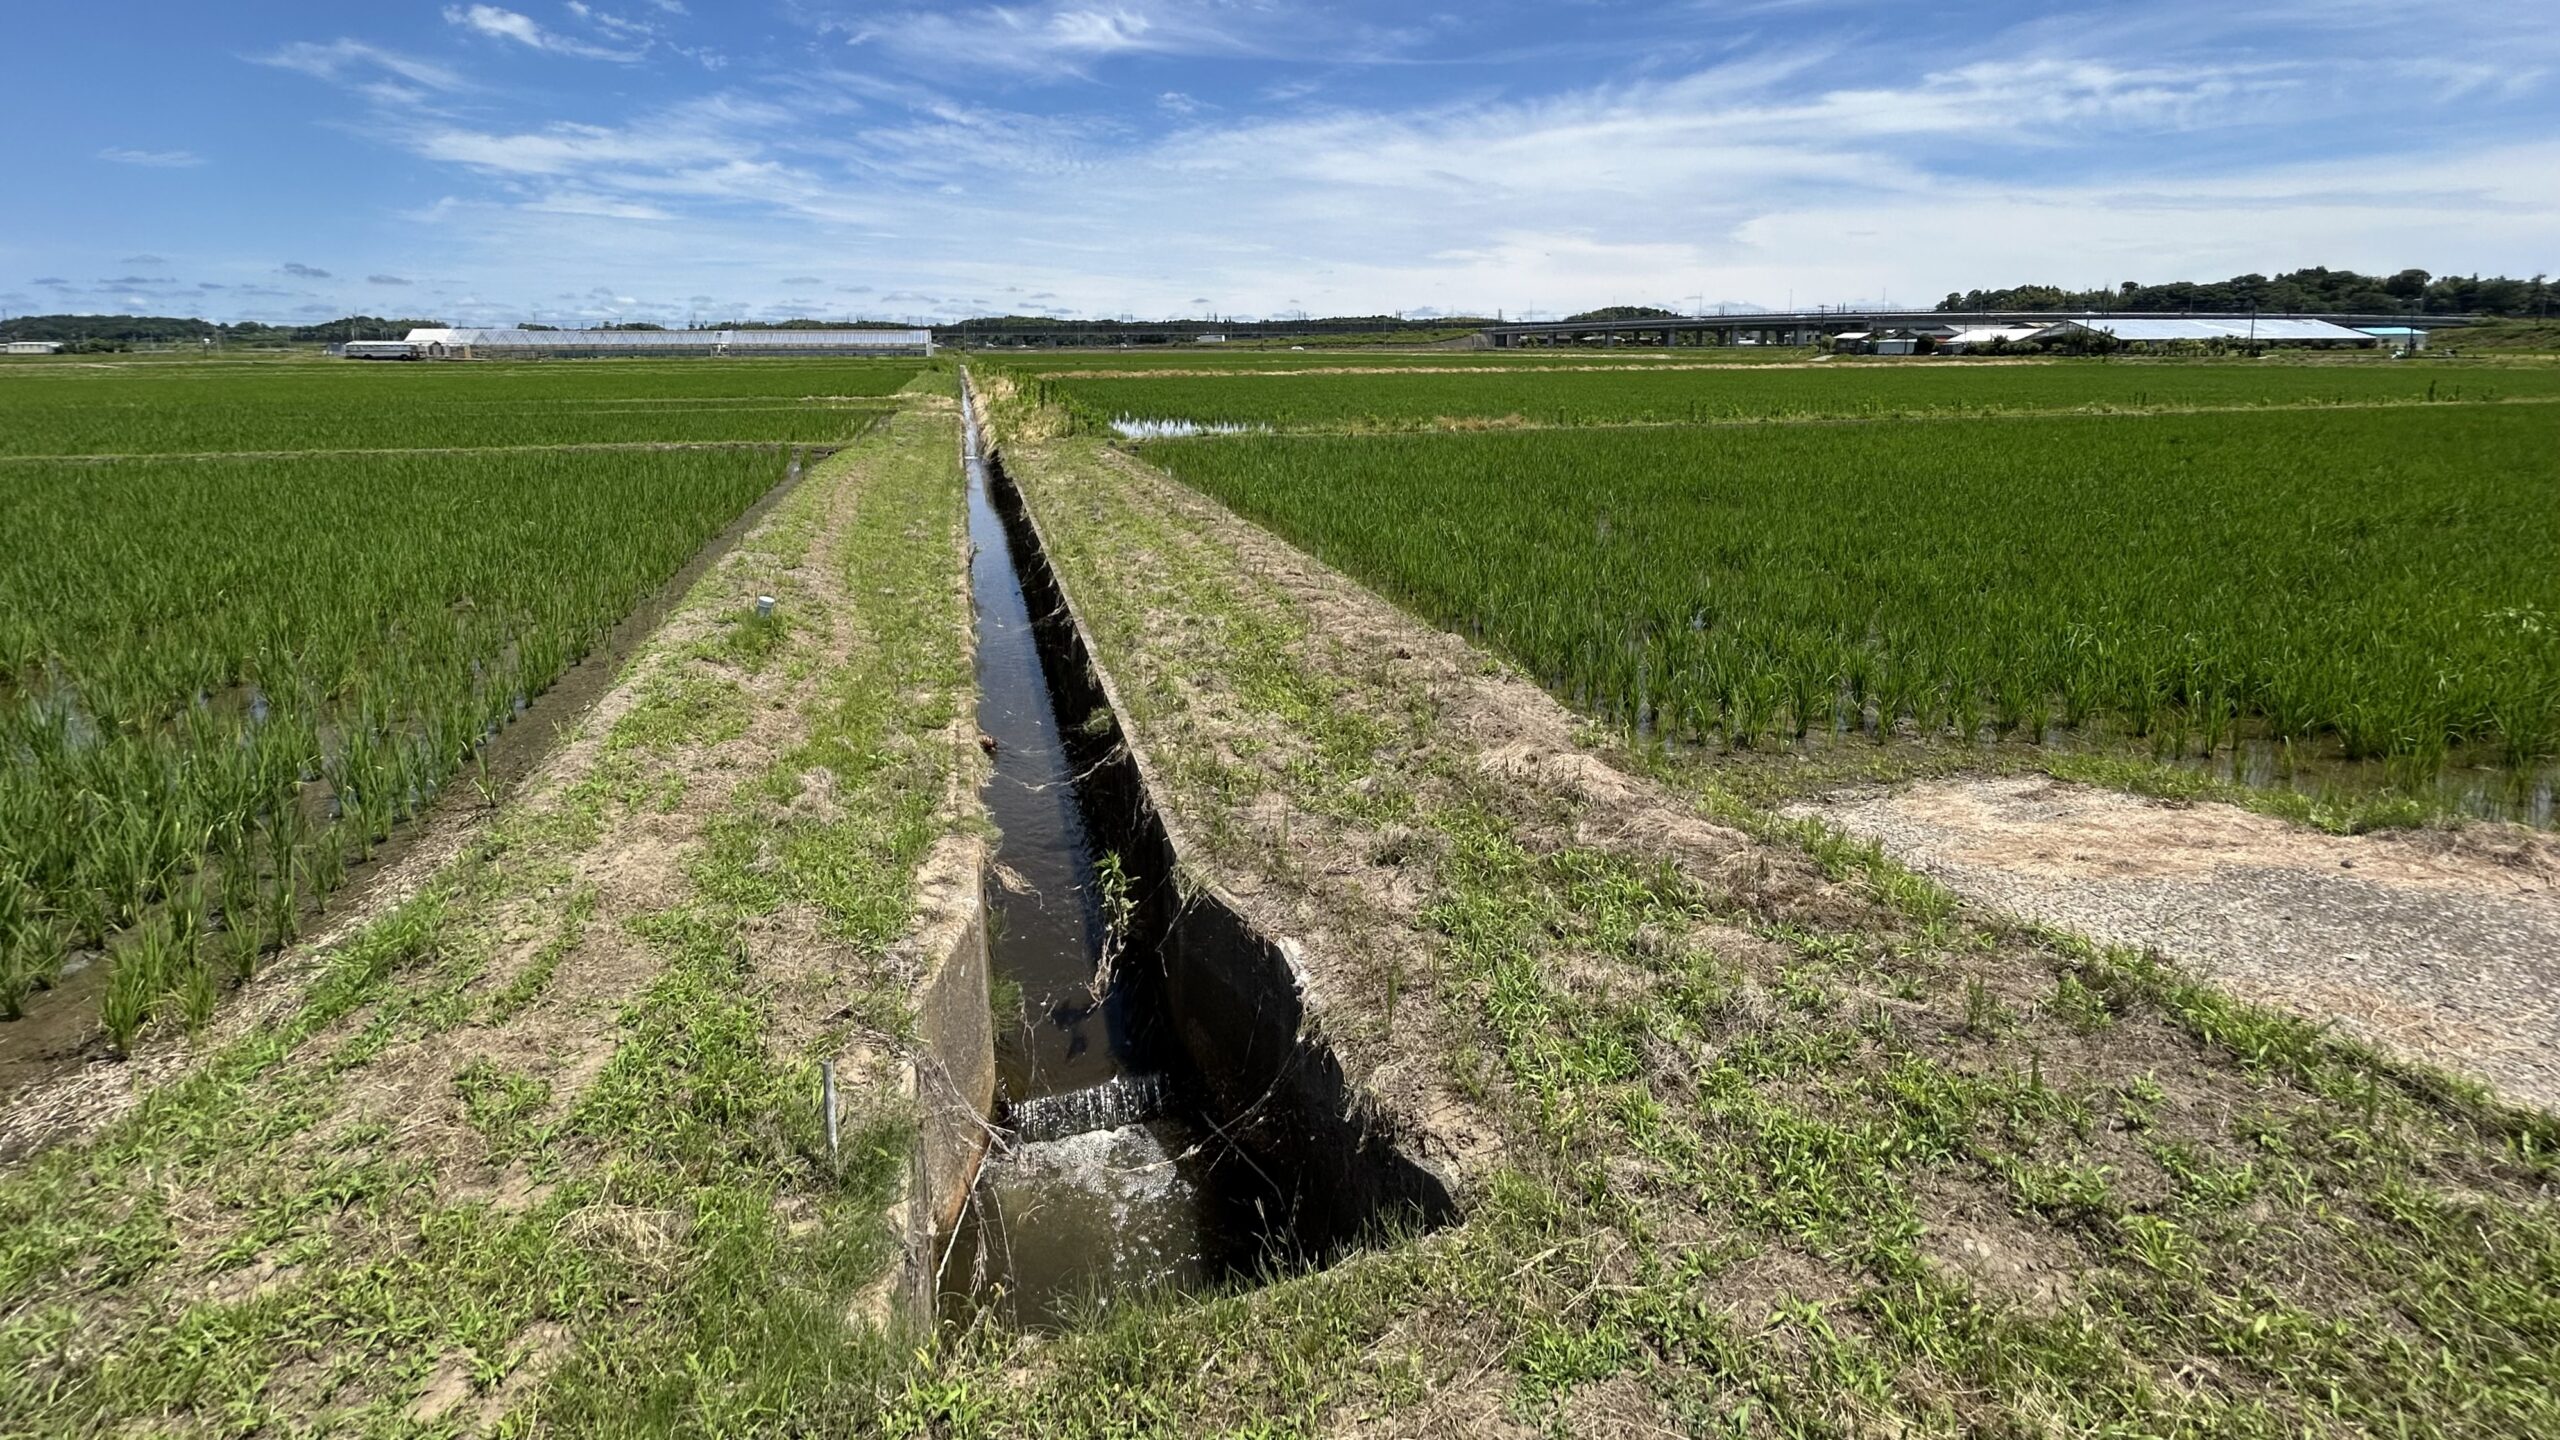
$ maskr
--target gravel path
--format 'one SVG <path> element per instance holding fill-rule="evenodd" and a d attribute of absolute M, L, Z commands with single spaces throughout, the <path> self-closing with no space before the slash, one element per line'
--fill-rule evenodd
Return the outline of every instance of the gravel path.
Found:
<path fill-rule="evenodd" d="M 1881 844 L 1893 855 L 1976 902 L 2103 941 L 2154 948 L 2243 996 L 2321 1021 L 2383 1047 L 2488 1081 L 2507 1099 L 2560 1112 L 2560 838 L 2501 825 L 2338 838 L 2227 805 L 2180 805 L 2032 776 L 1924 783 L 1888 793 L 1866 790 L 1789 808 Z"/>

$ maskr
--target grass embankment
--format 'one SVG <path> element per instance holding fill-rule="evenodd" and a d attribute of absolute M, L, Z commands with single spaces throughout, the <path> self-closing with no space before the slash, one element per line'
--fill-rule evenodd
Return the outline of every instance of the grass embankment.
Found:
<path fill-rule="evenodd" d="M 910 980 L 892 947 L 913 925 L 915 870 L 936 838 L 973 822 L 953 808 L 970 765 L 968 627 L 954 402 L 919 394 L 881 430 L 820 466 L 687 599 L 588 724 L 518 798 L 478 820 L 457 859 L 339 942 L 291 953 L 182 1059 L 146 1043 L 177 1077 L 98 1130 L 17 1160 L 0 1180 L 0 1433 L 369 1433 L 741 1434 L 823 1430 L 900 1387 L 889 1345 L 860 1316 L 895 1244 L 882 1216 L 910 1149 L 913 1119 L 892 1099 Z M 852 1108 L 841 1172 L 829 1168 L 816 1101 L 819 1057 L 848 1060 Z M 780 597 L 775 618 L 753 616 L 758 592 Z"/>
<path fill-rule="evenodd" d="M 2435 332 L 2429 337 L 2430 353 L 2443 352 L 2532 355 L 2560 354 L 2560 322 L 2544 318 L 2490 321 Z"/>
<path fill-rule="evenodd" d="M 1874 855 L 1721 801 L 1762 843 L 1699 822 L 1687 802 L 1558 756 L 1537 692 L 1300 563 L 1218 510 L 1017 402 L 991 377 L 1008 454 L 1174 811 L 1222 880 L 1305 932 L 1337 1054 L 1381 1094 L 1455 1096 L 1424 1130 L 1482 1129 L 1464 1224 L 1254 1293 L 1186 1307 L 1124 1310 L 1088 1331 L 1041 1344 L 981 1335 L 927 1357 L 949 1434 L 1296 1433 L 1321 1430 L 1792 1434 L 2522 1434 L 2560 1425 L 2560 1128 L 2199 987 L 2142 958 L 1988 924 Z M 1551 765 L 1523 765 L 1517 736 L 1540 727 Z"/>

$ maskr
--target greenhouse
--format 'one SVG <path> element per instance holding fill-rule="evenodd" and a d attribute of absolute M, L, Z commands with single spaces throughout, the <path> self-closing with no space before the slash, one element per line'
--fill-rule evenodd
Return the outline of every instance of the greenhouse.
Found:
<path fill-rule="evenodd" d="M 923 328 L 753 329 L 700 329 L 674 330 L 476 328 L 422 328 L 410 330 L 406 340 L 418 357 L 433 359 L 747 355 L 751 354 L 929 356 L 933 353 L 932 331 Z"/>

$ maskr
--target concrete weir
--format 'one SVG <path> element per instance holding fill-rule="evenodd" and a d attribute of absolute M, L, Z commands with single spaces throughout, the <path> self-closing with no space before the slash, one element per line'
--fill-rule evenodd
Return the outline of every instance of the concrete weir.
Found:
<path fill-rule="evenodd" d="M 1388 1118 L 1348 1080 L 1312 1021 L 1292 943 L 1266 934 L 1194 864 L 1150 792 L 1148 757 L 1122 732 L 1114 689 L 1048 559 L 1039 527 L 995 455 L 977 444 L 975 411 L 968 417 L 986 508 L 1003 528 L 981 548 L 1009 553 L 1072 798 L 1070 832 L 1109 878 L 1037 891 L 1039 905 L 1067 909 L 1066 928 L 1099 928 L 1109 980 L 1075 1006 L 1026 995 L 1021 1032 L 1009 1038 L 999 1004 L 993 1141 L 976 1191 L 934 1248 L 940 1310 L 945 1315 L 1053 1329 L 1129 1290 L 1222 1288 L 1328 1263 L 1359 1242 L 1399 1229 L 1431 1228 L 1456 1217 L 1452 1184 L 1403 1145 Z M 999 989 L 1038 982 L 1007 970 L 1020 964 L 1025 900 L 997 885 L 992 967 Z M 955 1126 L 942 1143 L 965 1146 Z"/>

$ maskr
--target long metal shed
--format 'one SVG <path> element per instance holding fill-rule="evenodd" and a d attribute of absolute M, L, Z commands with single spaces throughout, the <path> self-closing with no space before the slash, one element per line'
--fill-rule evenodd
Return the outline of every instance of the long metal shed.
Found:
<path fill-rule="evenodd" d="M 2323 320 L 2299 317 L 2231 318 L 2206 319 L 2077 317 L 2060 321 L 2035 335 L 2037 339 L 2064 339 L 2075 331 L 2105 333 L 2120 341 L 2135 343 L 2198 340 L 2236 340 L 2264 343 L 2332 343 L 2371 344 L 2375 338 L 2356 330 Z"/>
<path fill-rule="evenodd" d="M 543 330 L 491 327 L 413 328 L 407 339 L 423 356 L 433 359 L 787 354 L 806 355 L 932 355 L 934 342 L 930 329 L 774 329 L 667 330 L 575 329 Z"/>

